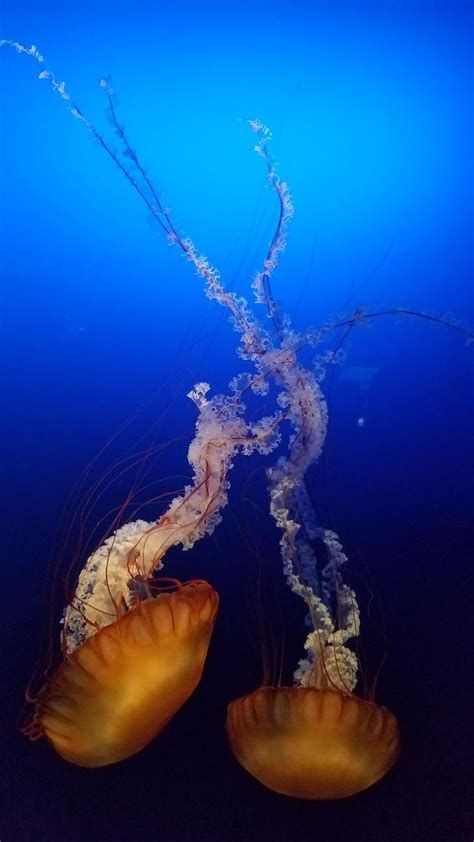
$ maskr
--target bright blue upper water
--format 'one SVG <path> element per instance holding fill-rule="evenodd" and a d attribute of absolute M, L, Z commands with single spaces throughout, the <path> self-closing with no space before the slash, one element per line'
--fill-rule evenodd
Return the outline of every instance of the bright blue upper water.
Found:
<path fill-rule="evenodd" d="M 163 474 L 179 490 L 196 413 L 185 393 L 201 379 L 220 392 L 245 365 L 235 354 L 237 337 L 218 305 L 204 298 L 201 283 L 187 263 L 159 237 L 130 186 L 45 83 L 32 60 L 7 49 L 0 52 L 2 138 L 2 354 L 6 375 L 1 423 L 6 468 L 2 494 L 7 675 L 5 712 L 11 762 L 4 776 L 12 788 L 1 840 L 149 839 L 180 840 L 338 840 L 455 842 L 471 838 L 468 787 L 469 714 L 466 624 L 470 609 L 468 562 L 472 549 L 474 358 L 459 333 L 418 320 L 382 317 L 350 333 L 345 364 L 325 380 L 331 426 L 324 457 L 310 477 L 319 514 L 343 538 L 360 588 L 380 592 L 390 649 L 377 696 L 401 718 L 403 741 L 401 762 L 387 780 L 357 799 L 337 804 L 302 804 L 272 795 L 238 769 L 226 749 L 222 726 L 226 701 L 257 686 L 260 668 L 252 646 L 256 622 L 245 606 L 257 576 L 242 533 L 256 528 L 265 536 L 264 573 L 286 609 L 288 681 L 305 632 L 301 612 L 284 594 L 275 528 L 243 505 L 253 491 L 257 505 L 265 507 L 262 457 L 236 469 L 230 506 L 217 533 L 185 557 L 185 574 L 210 576 L 223 595 L 221 619 L 203 684 L 154 747 L 116 768 L 90 773 L 67 767 L 43 745 L 30 745 L 14 732 L 22 692 L 36 655 L 34 640 L 47 608 L 38 598 L 61 509 L 84 466 L 137 408 L 155 396 L 144 415 L 124 433 L 127 448 L 159 417 L 162 441 L 184 435 L 164 459 Z M 264 257 L 278 209 L 245 119 L 257 118 L 273 129 L 272 149 L 296 205 L 287 247 L 273 281 L 274 295 L 300 331 L 365 305 L 371 311 L 405 307 L 474 324 L 472 265 L 472 6 L 459 3 L 280 3 L 4 3 L 0 37 L 36 44 L 89 119 L 103 132 L 112 134 L 98 80 L 110 74 L 120 119 L 177 224 L 220 270 L 225 283 L 251 300 L 250 282 Z M 125 478 L 110 503 L 127 494 Z M 182 575 L 178 555 L 171 575 Z M 109 511 L 107 495 L 97 518 Z"/>

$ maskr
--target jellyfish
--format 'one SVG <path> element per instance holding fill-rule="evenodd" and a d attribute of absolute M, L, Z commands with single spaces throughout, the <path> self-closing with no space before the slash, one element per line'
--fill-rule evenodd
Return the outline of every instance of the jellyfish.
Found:
<path fill-rule="evenodd" d="M 356 594 L 343 580 L 341 570 L 347 559 L 337 534 L 320 526 L 304 479 L 308 468 L 318 460 L 324 446 L 328 420 L 327 406 L 320 385 L 324 370 L 320 364 L 318 376 L 301 366 L 295 355 L 287 354 L 272 372 L 283 388 L 280 398 L 293 429 L 287 456 L 280 456 L 275 466 L 267 469 L 271 513 L 282 532 L 280 544 L 284 573 L 291 590 L 306 602 L 310 630 L 305 643 L 306 657 L 301 660 L 294 676 L 295 687 L 262 687 L 246 696 L 233 701 L 228 707 L 226 729 L 232 751 L 243 767 L 267 787 L 281 794 L 306 799 L 337 799 L 355 794 L 374 784 L 390 770 L 399 755 L 398 725 L 394 715 L 373 702 L 353 695 L 357 680 L 358 657 L 346 643 L 360 634 L 360 615 Z M 322 550 L 326 561 L 321 563 Z"/>
<path fill-rule="evenodd" d="M 178 544 L 189 550 L 197 540 L 212 533 L 221 518 L 220 511 L 227 503 L 228 475 L 234 455 L 240 450 L 246 453 L 273 447 L 274 429 L 270 422 L 255 428 L 245 423 L 233 398 L 218 397 L 207 399 L 208 384 L 200 383 L 189 394 L 199 411 L 195 437 L 189 448 L 188 457 L 195 479 L 156 522 L 137 521 L 123 525 L 88 558 L 80 574 L 72 597 L 63 613 L 61 638 L 63 661 L 39 692 L 33 713 L 24 730 L 33 739 L 44 736 L 64 759 L 79 766 L 93 767 L 109 765 L 137 753 L 156 737 L 194 691 L 200 681 L 218 607 L 218 594 L 207 582 L 196 580 L 183 584 L 172 579 L 173 592 L 165 592 L 170 581 L 159 576 L 166 550 Z"/>
<path fill-rule="evenodd" d="M 141 750 L 157 735 L 192 693 L 200 680 L 218 606 L 218 595 L 207 582 L 177 583 L 174 593 L 163 592 L 159 575 L 167 549 L 178 544 L 189 550 L 202 536 L 212 534 L 227 502 L 228 476 L 235 454 L 270 453 L 279 443 L 279 426 L 284 417 L 280 411 L 248 424 L 241 392 L 235 385 L 230 395 L 206 396 L 211 386 L 201 381 L 188 394 L 198 409 L 195 436 L 189 447 L 188 460 L 193 472 L 193 481 L 156 522 L 138 521 L 123 525 L 87 559 L 62 618 L 61 644 L 63 660 L 54 674 L 47 678 L 34 701 L 34 710 L 23 731 L 32 739 L 45 736 L 63 758 L 80 766 L 96 767 L 118 762 Z M 218 273 L 188 238 L 180 237 L 116 120 L 113 105 L 113 91 L 105 80 L 100 83 L 108 98 L 111 116 L 129 156 L 142 179 L 141 185 L 119 162 L 114 152 L 72 100 L 63 82 L 58 83 L 36 47 L 26 47 L 17 42 L 1 41 L 0 46 L 8 46 L 35 59 L 42 68 L 38 78 L 45 79 L 66 104 L 71 114 L 82 123 L 113 159 L 160 222 L 170 242 L 179 247 L 206 283 L 206 294 L 228 308 L 248 350 L 259 354 L 265 347 L 265 336 L 243 302 L 225 290 Z"/>
<path fill-rule="evenodd" d="M 330 688 L 262 687 L 250 694 L 236 700 L 229 705 L 226 725 L 229 742 L 236 759 L 255 778 L 274 792 L 299 799 L 330 800 L 344 798 L 358 793 L 374 784 L 390 770 L 398 756 L 398 731 L 395 717 L 387 710 L 375 704 Z"/>
<path fill-rule="evenodd" d="M 217 611 L 218 597 L 214 589 L 205 582 L 190 582 L 171 594 L 165 593 L 144 600 L 117 620 L 101 629 L 65 659 L 51 679 L 40 693 L 36 704 L 35 721 L 49 742 L 63 759 L 82 767 L 99 767 L 118 762 L 140 751 L 156 737 L 193 692 L 200 681 Z"/>
<path fill-rule="evenodd" d="M 370 699 L 360 698 L 353 692 L 356 681 L 357 660 L 353 651 L 346 646 L 346 641 L 359 632 L 359 614 L 354 592 L 342 583 L 338 567 L 346 560 L 336 534 L 326 529 L 323 538 L 332 554 L 323 578 L 322 597 L 316 596 L 312 587 L 306 584 L 293 571 L 289 573 L 294 591 L 307 600 L 311 608 L 309 613 L 312 629 L 305 643 L 307 657 L 301 660 L 294 676 L 294 686 L 264 686 L 230 703 L 227 710 L 226 729 L 229 743 L 236 758 L 245 769 L 266 787 L 280 794 L 302 799 L 329 800 L 344 798 L 358 793 L 378 782 L 394 765 L 399 754 L 399 732 L 397 720 L 391 712 Z M 337 623 L 330 613 L 330 576 L 334 577 L 337 590 Z"/>

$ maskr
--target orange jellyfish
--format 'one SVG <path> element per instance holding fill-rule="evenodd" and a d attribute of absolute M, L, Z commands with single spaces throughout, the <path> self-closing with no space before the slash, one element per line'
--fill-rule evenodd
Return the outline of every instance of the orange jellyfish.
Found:
<path fill-rule="evenodd" d="M 342 583 L 339 568 L 346 558 L 335 534 L 327 530 L 322 534 L 329 556 L 319 595 L 294 572 L 287 558 L 286 573 L 293 590 L 303 596 L 308 604 L 313 628 L 306 641 L 307 657 L 301 661 L 295 673 L 295 687 L 265 686 L 230 703 L 227 714 L 226 729 L 229 742 L 236 759 L 247 771 L 268 788 L 278 793 L 302 799 L 338 799 L 356 794 L 373 785 L 390 770 L 399 755 L 399 736 L 397 720 L 389 710 L 352 694 L 357 678 L 357 658 L 346 645 L 347 640 L 359 634 L 359 613 L 354 592 Z M 335 591 L 336 607 L 335 616 L 330 613 L 331 591 Z"/>
<path fill-rule="evenodd" d="M 199 505 L 206 502 L 199 490 L 189 488 L 183 496 L 175 499 L 164 516 L 156 523 L 138 521 L 122 526 L 89 557 L 80 574 L 73 596 L 64 611 L 61 638 L 63 661 L 38 693 L 32 717 L 23 730 L 32 740 L 44 736 L 62 758 L 74 764 L 87 767 L 105 766 L 122 760 L 138 752 L 157 736 L 197 687 L 201 677 L 218 607 L 218 595 L 206 581 L 194 580 L 183 584 L 173 579 L 156 578 L 153 572 L 162 568 L 162 557 L 170 545 L 187 540 L 189 545 L 203 533 L 198 514 Z M 207 487 L 215 497 L 216 489 L 210 481 Z M 192 506 L 195 518 L 188 516 Z"/>
<path fill-rule="evenodd" d="M 190 462 L 194 470 L 195 483 L 172 501 L 166 513 L 156 522 L 137 521 L 123 525 L 90 555 L 81 571 L 72 597 L 64 610 L 61 637 L 63 661 L 39 692 L 32 717 L 23 730 L 32 739 L 45 737 L 61 757 L 74 764 L 86 767 L 105 766 L 122 760 L 138 752 L 157 736 L 196 688 L 201 677 L 218 607 L 218 595 L 206 581 L 194 580 L 183 585 L 175 579 L 156 578 L 168 548 L 179 543 L 189 547 L 217 524 L 216 514 L 227 498 L 220 483 L 226 477 L 229 449 L 233 451 L 234 443 L 216 441 L 217 421 L 207 433 L 206 421 L 200 417 Z M 216 478 L 208 475 L 212 468 L 219 468 Z"/>
<path fill-rule="evenodd" d="M 44 736 L 64 759 L 81 766 L 95 767 L 112 764 L 139 752 L 157 735 L 193 692 L 201 677 L 217 611 L 218 595 L 208 583 L 196 579 L 183 585 L 175 580 L 156 578 L 167 549 L 180 543 L 186 550 L 206 534 L 211 534 L 220 519 L 220 510 L 227 504 L 228 475 L 234 455 L 240 450 L 249 452 L 262 447 L 274 435 L 271 423 L 255 429 L 248 427 L 235 410 L 235 400 L 219 395 L 208 401 L 208 384 L 198 384 L 189 394 L 199 410 L 195 436 L 189 447 L 188 458 L 194 474 L 192 484 L 171 501 L 165 514 L 156 523 L 139 520 L 120 527 L 87 559 L 63 616 L 61 634 L 63 662 L 39 692 L 32 718 L 23 730 L 32 740 Z M 174 592 L 164 592 L 171 582 Z"/>
<path fill-rule="evenodd" d="M 335 689 L 308 687 L 263 687 L 250 694 L 234 701 L 229 705 L 226 726 L 229 743 L 236 758 L 245 769 L 267 787 L 278 793 L 302 799 L 339 799 L 355 794 L 369 787 L 383 777 L 395 763 L 399 751 L 398 728 L 396 719 L 387 709 Z"/>
<path fill-rule="evenodd" d="M 173 593 L 163 593 L 141 602 L 115 622 L 104 627 L 66 658 L 40 695 L 36 706 L 36 720 L 49 742 L 63 758 L 79 766 L 92 767 L 109 765 L 137 753 L 156 737 L 192 693 L 200 680 L 218 606 L 218 595 L 206 582 L 190 582 Z"/>
<path fill-rule="evenodd" d="M 227 501 L 227 476 L 232 456 L 239 444 L 237 433 L 241 423 L 227 417 L 224 400 L 210 401 L 205 400 L 206 388 L 200 384 L 190 394 L 200 411 L 188 458 L 194 473 L 194 483 L 172 500 L 165 514 L 156 522 L 137 521 L 123 525 L 90 555 L 81 571 L 72 597 L 64 610 L 61 637 L 63 662 L 37 695 L 33 715 L 23 730 L 32 740 L 44 736 L 64 759 L 80 766 L 92 767 L 108 765 L 129 757 L 142 749 L 159 733 L 192 693 L 200 681 L 218 607 L 218 595 L 208 583 L 196 579 L 184 584 L 155 576 L 163 565 L 163 558 L 169 547 L 180 544 L 187 549 L 206 534 L 210 534 L 219 521 L 219 510 Z"/>
<path fill-rule="evenodd" d="M 33 715 L 23 730 L 32 740 L 44 736 L 62 758 L 82 767 L 106 766 L 122 760 L 138 752 L 154 739 L 195 690 L 201 678 L 217 612 L 219 599 L 215 590 L 205 581 L 195 580 L 182 584 L 176 580 L 155 576 L 163 564 L 163 557 L 170 546 L 180 543 L 189 547 L 217 523 L 216 514 L 227 498 L 220 484 L 226 474 L 228 451 L 225 438 L 221 444 L 212 433 L 206 434 L 206 422 L 199 418 L 191 463 L 195 472 L 195 483 L 172 501 L 166 512 L 155 524 L 140 520 L 121 526 L 89 557 L 80 573 L 74 592 L 63 613 L 61 638 L 63 661 L 32 701 L 35 705 Z M 207 472 L 214 467 L 221 469 L 213 479 Z M 209 448 L 212 452 L 212 461 L 206 455 Z M 215 422 L 213 433 L 219 428 Z"/>

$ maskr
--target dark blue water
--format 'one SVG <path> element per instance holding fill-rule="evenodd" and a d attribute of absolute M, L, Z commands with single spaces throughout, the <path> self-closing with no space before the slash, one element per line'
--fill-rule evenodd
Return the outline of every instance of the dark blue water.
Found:
<path fill-rule="evenodd" d="M 329 436 L 322 459 L 307 478 L 322 523 L 338 531 L 351 561 L 349 574 L 363 603 L 363 639 L 372 675 L 386 652 L 376 698 L 396 713 L 402 729 L 402 758 L 388 777 L 368 792 L 340 803 L 299 803 L 265 790 L 237 766 L 224 740 L 226 702 L 255 688 L 262 679 L 257 614 L 265 615 L 267 642 L 285 626 L 284 679 L 289 682 L 304 639 L 303 607 L 284 588 L 276 530 L 267 512 L 263 456 L 237 462 L 223 524 L 189 553 L 170 553 L 167 575 L 207 577 L 221 593 L 221 609 L 202 684 L 154 745 L 125 763 L 93 772 L 66 765 L 44 743 L 30 744 L 17 731 L 24 688 L 37 662 L 40 631 L 59 604 L 64 569 L 48 573 L 51 556 L 67 566 L 67 553 L 110 522 L 110 510 L 125 498 L 134 474 L 117 477 L 94 507 L 82 540 L 76 522 L 94 483 L 126 452 L 176 439 L 153 465 L 153 479 L 162 491 L 180 491 L 189 471 L 185 458 L 196 414 L 185 393 L 203 379 L 218 393 L 246 365 L 234 354 L 238 338 L 218 305 L 204 298 L 200 281 L 186 262 L 160 238 L 127 182 L 42 80 L 33 61 L 10 50 L 0 51 L 2 168 L 2 441 L 5 467 L 2 486 L 3 642 L 2 714 L 4 721 L 1 841 L 164 840 L 168 842 L 343 842 L 466 842 L 472 838 L 472 616 L 474 356 L 458 332 L 416 319 L 381 317 L 349 333 L 344 366 L 331 368 L 324 385 L 330 412 Z M 458 3 L 300 4 L 296 3 L 9 3 L 2 5 L 2 37 L 37 45 L 87 116 L 106 134 L 111 132 L 97 80 L 110 73 L 121 120 L 181 231 L 192 237 L 231 288 L 251 299 L 250 285 L 270 239 L 278 211 L 245 119 L 257 117 L 273 129 L 272 148 L 296 204 L 287 249 L 274 276 L 274 295 L 300 331 L 365 306 L 372 311 L 405 307 L 474 324 L 472 166 L 472 4 Z M 64 521 L 72 529 L 66 552 L 54 552 L 61 513 L 84 468 L 99 453 Z M 105 451 L 100 450 L 129 419 L 129 423 Z"/>

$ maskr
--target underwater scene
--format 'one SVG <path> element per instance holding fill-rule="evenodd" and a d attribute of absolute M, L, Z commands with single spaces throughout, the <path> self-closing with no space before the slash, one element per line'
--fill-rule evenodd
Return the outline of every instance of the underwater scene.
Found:
<path fill-rule="evenodd" d="M 474 837 L 473 617 L 474 481 L 473 83 L 473 4 L 457 2 L 163 2 L 5 1 L 0 12 L 2 252 L 1 274 L 3 542 L 0 842 L 85 842 L 90 839 L 142 842 L 470 842 Z"/>

